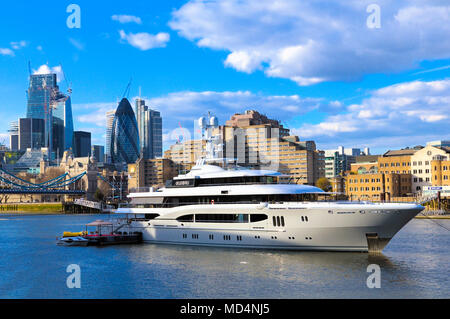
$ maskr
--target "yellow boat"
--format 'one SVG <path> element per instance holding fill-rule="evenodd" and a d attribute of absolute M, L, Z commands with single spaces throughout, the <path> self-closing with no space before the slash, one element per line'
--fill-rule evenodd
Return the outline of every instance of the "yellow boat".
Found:
<path fill-rule="evenodd" d="M 83 236 L 87 235 L 87 232 L 86 231 L 76 232 L 70 232 L 66 231 L 64 232 L 63 233 L 63 238 L 68 237 L 74 237 Z"/>

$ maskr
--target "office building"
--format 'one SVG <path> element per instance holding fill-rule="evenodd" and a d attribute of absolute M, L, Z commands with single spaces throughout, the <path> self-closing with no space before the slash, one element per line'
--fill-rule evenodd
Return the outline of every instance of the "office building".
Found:
<path fill-rule="evenodd" d="M 329 150 L 325 150 L 325 178 L 331 179 L 342 174 L 344 172 L 350 169 L 351 164 L 356 162 L 356 156 L 361 156 L 361 150 L 357 148 L 346 149 L 342 146 L 339 146 L 338 149 Z M 368 150 L 366 147 L 366 153 Z"/>
<path fill-rule="evenodd" d="M 105 161 L 104 146 L 100 145 L 93 145 L 91 151 L 91 156 L 92 154 L 98 163 L 102 163 Z"/>
<path fill-rule="evenodd" d="M 128 175 L 129 173 L 128 182 L 129 192 L 135 191 L 137 188 L 160 187 L 164 186 L 166 181 L 178 175 L 178 165 L 169 159 L 160 158 L 154 159 L 149 159 L 139 158 L 136 163 L 128 164 Z"/>
<path fill-rule="evenodd" d="M 14 121 L 10 123 L 10 126 L 8 131 L 10 136 L 10 149 L 11 151 L 15 151 L 19 150 L 19 126 L 18 121 Z"/>
<path fill-rule="evenodd" d="M 27 93 L 27 118 L 40 119 L 44 120 L 44 131 L 43 140 L 37 143 L 49 149 L 50 157 L 61 157 L 64 151 L 72 147 L 73 135 L 73 122 L 70 96 L 66 95 L 59 91 L 57 83 L 57 75 L 53 73 L 47 74 L 36 74 L 30 75 L 29 86 Z"/>
<path fill-rule="evenodd" d="M 73 138 L 73 153 L 74 157 L 87 157 L 91 155 L 91 134 L 90 132 L 78 131 L 74 131 Z"/>
<path fill-rule="evenodd" d="M 139 134 L 140 154 L 143 158 L 148 159 L 162 157 L 162 119 L 159 111 L 150 109 L 145 103 L 145 100 L 138 98 L 136 101 L 135 111 Z"/>
<path fill-rule="evenodd" d="M 106 134 L 105 153 L 105 158 L 106 156 L 105 162 L 107 163 L 111 163 L 111 139 L 112 127 L 115 115 L 115 110 L 106 113 Z"/>
<path fill-rule="evenodd" d="M 113 164 L 129 164 L 133 163 L 138 159 L 140 150 L 139 141 L 139 136 L 136 118 L 129 101 L 124 97 L 119 104 L 115 114 L 112 126 L 111 135 L 110 151 L 111 153 L 111 160 Z"/>
<path fill-rule="evenodd" d="M 33 118 L 20 118 L 18 121 L 18 149 L 21 151 L 25 151 L 28 149 L 39 149 L 46 146 L 44 144 L 45 127 L 45 123 L 43 119 Z"/>
<path fill-rule="evenodd" d="M 437 141 L 433 141 L 427 142 L 426 146 L 443 147 L 450 147 L 450 140 L 439 140 Z"/>
<path fill-rule="evenodd" d="M 64 151 L 72 148 L 74 130 L 73 123 L 71 100 L 71 97 L 58 92 L 53 101 L 52 106 L 52 146 L 53 152 L 57 158 L 62 158 Z"/>

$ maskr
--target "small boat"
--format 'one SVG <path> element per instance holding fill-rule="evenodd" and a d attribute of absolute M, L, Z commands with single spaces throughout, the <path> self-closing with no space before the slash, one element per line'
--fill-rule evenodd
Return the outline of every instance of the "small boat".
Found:
<path fill-rule="evenodd" d="M 62 237 L 58 239 L 57 245 L 74 246 L 97 246 L 119 244 L 133 244 L 142 242 L 142 232 L 130 232 L 127 228 L 128 224 L 113 224 L 115 223 L 99 220 L 95 221 L 85 225 L 86 227 L 85 231 L 77 232 L 64 232 Z M 94 231 L 90 231 L 91 226 L 96 229 Z"/>
<path fill-rule="evenodd" d="M 58 240 L 57 244 L 59 245 L 70 246 L 86 246 L 89 244 L 89 240 L 80 236 L 75 236 L 77 237 L 63 237 L 59 239 Z"/>

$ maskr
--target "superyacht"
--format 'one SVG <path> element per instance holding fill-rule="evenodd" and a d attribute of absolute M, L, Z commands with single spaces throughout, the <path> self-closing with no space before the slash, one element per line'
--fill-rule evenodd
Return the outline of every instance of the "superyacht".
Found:
<path fill-rule="evenodd" d="M 118 208 L 116 213 L 127 218 L 119 218 L 129 231 L 142 233 L 144 242 L 155 243 L 271 249 L 296 250 L 380 252 L 400 229 L 425 208 L 414 203 L 382 203 L 335 201 L 328 200 L 334 195 L 314 186 L 285 183 L 281 173 L 275 171 L 250 169 L 241 167 L 226 161 L 220 163 L 201 160 L 186 174 L 180 175 L 168 181 L 164 188 L 142 190 L 129 194 L 130 203 Z"/>

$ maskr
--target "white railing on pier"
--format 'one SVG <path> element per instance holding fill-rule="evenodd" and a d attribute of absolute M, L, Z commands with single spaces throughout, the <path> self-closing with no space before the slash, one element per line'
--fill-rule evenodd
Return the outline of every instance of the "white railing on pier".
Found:
<path fill-rule="evenodd" d="M 98 202 L 90 201 L 83 199 L 75 199 L 74 202 L 74 204 L 90 208 L 101 210 L 103 209 L 103 207 L 102 203 Z"/>

